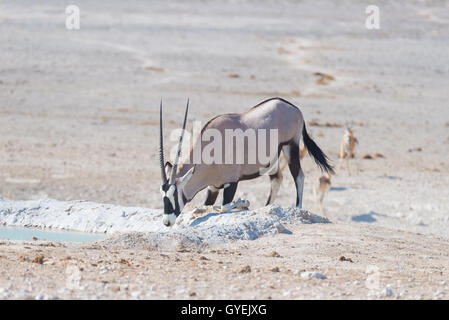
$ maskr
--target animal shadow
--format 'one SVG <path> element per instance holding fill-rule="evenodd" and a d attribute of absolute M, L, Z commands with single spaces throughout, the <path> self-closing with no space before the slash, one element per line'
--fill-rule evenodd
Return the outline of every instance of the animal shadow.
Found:
<path fill-rule="evenodd" d="M 348 189 L 345 187 L 332 187 L 331 186 L 330 191 L 344 191 Z"/>
<path fill-rule="evenodd" d="M 372 223 L 377 221 L 378 220 L 374 217 L 377 216 L 385 216 L 372 211 L 369 212 L 369 213 L 353 216 L 352 215 L 351 220 L 355 222 L 359 222 Z"/>

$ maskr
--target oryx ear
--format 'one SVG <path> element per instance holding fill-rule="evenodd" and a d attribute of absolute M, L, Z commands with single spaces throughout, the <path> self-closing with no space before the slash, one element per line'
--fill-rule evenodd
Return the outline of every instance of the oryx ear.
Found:
<path fill-rule="evenodd" d="M 171 174 L 171 173 L 173 166 L 168 160 L 165 164 L 165 171 L 167 176 L 169 177 Z"/>
<path fill-rule="evenodd" d="M 195 166 L 192 167 L 192 168 L 188 170 L 186 174 L 182 177 L 178 185 L 182 190 L 183 188 L 191 178 L 193 175 L 195 168 Z"/>

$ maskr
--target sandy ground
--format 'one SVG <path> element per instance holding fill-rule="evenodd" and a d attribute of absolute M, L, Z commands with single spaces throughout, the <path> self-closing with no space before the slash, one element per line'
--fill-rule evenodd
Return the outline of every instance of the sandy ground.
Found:
<path fill-rule="evenodd" d="M 63 299 L 72 298 L 95 299 L 326 299 L 449 299 L 449 259 L 447 255 L 449 244 L 444 238 L 351 223 L 347 224 L 336 223 L 323 225 L 301 225 L 292 229 L 294 235 L 280 235 L 260 238 L 252 241 L 241 241 L 208 247 L 201 251 L 179 250 L 175 252 L 162 252 L 146 248 L 114 246 L 108 241 L 85 245 L 36 242 L 14 243 L 0 241 L 0 298 L 21 299 Z M 321 273 L 328 279 L 303 278 L 301 274 L 308 271 Z"/>
<path fill-rule="evenodd" d="M 319 126 L 309 123 L 309 131 L 336 164 L 339 145 L 346 123 L 352 126 L 360 143 L 357 150 L 360 171 L 356 174 L 341 170 L 332 178 L 333 188 L 324 201 L 332 225 L 295 226 L 293 234 L 223 245 L 227 247 L 199 253 L 164 253 L 135 248 L 112 253 L 115 249 L 63 244 L 55 247 L 5 242 L 0 247 L 0 295 L 11 298 L 45 296 L 67 298 L 121 297 L 190 298 L 193 291 L 197 297 L 322 298 L 355 298 L 378 297 L 365 286 L 367 266 L 374 265 L 380 270 L 380 283 L 374 293 L 391 286 L 395 297 L 420 298 L 448 298 L 446 285 L 449 227 L 449 178 L 448 172 L 449 126 L 448 106 L 449 64 L 449 4 L 440 0 L 427 5 L 417 1 L 379 1 L 381 30 L 365 29 L 365 3 L 352 1 L 250 2 L 162 2 L 80 1 L 81 30 L 66 31 L 64 8 L 58 1 L 3 1 L 0 7 L 0 197 L 16 200 L 50 198 L 65 200 L 79 199 L 124 205 L 161 208 L 157 151 L 157 109 L 160 98 L 164 98 L 167 145 L 170 129 L 179 128 L 187 96 L 191 102 L 190 120 L 205 121 L 222 112 L 241 112 L 267 98 L 279 95 L 300 107 L 307 122 L 337 126 Z M 269 193 L 268 178 L 240 183 L 236 196 L 251 200 L 252 209 L 263 205 Z M 78 259 L 85 289 L 59 292 L 67 265 Z M 311 159 L 303 160 L 306 177 L 304 207 L 315 211 L 311 184 L 319 174 Z M 286 206 L 294 202 L 293 182 L 287 175 L 276 203 Z M 321 271 L 328 280 L 304 280 L 294 273 L 300 269 Z M 317 83 L 316 71 L 335 77 L 325 85 Z M 41 253 L 45 257 L 43 266 L 29 261 Z M 283 256 L 277 259 L 266 256 L 274 249 Z M 238 273 L 245 264 L 252 266 L 249 274 Z M 367 161 L 361 157 L 378 153 L 384 155 Z M 199 193 L 193 204 L 202 203 L 205 193 Z M 103 274 L 99 270 L 109 263 L 112 270 Z M 339 262 L 341 254 L 355 262 Z M 130 266 L 118 262 L 122 258 L 130 262 Z M 268 272 L 277 265 L 281 272 Z M 225 249 L 236 253 L 209 251 Z"/>

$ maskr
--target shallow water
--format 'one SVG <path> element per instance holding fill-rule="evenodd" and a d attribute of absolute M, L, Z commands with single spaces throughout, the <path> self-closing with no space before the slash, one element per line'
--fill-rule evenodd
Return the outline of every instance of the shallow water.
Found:
<path fill-rule="evenodd" d="M 80 232 L 58 231 L 51 231 L 32 228 L 6 227 L 0 227 L 0 239 L 15 240 L 33 240 L 33 237 L 39 240 L 57 241 L 80 242 L 87 242 L 100 240 L 105 238 L 107 236 L 104 234 L 84 233 Z"/>

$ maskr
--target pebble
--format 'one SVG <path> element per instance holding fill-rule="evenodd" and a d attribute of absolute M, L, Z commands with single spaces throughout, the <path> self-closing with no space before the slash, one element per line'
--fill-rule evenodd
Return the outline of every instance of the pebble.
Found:
<path fill-rule="evenodd" d="M 249 265 L 245 265 L 247 266 L 242 267 L 239 273 L 247 273 L 251 272 L 251 267 Z"/>
<path fill-rule="evenodd" d="M 100 274 L 104 274 L 110 271 L 110 269 L 106 266 L 105 266 L 101 268 L 100 273 Z"/>
<path fill-rule="evenodd" d="M 139 291 L 135 291 L 131 293 L 131 297 L 134 299 L 138 299 L 137 300 L 141 299 L 141 292 Z"/>
<path fill-rule="evenodd" d="M 383 289 L 381 293 L 382 296 L 393 296 L 393 292 L 391 288 L 387 287 Z"/>
<path fill-rule="evenodd" d="M 10 295 L 9 290 L 5 288 L 0 288 L 0 298 L 3 298 L 4 299 L 9 297 Z"/>

